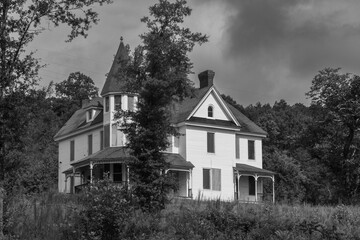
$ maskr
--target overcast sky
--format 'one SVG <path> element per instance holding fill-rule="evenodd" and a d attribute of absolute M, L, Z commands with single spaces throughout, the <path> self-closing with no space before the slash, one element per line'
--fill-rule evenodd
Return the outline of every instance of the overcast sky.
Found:
<path fill-rule="evenodd" d="M 231 96 L 240 104 L 245 106 L 259 102 L 272 104 L 280 99 L 284 99 L 291 104 L 298 102 L 308 104 L 305 94 L 310 88 L 312 78 L 324 67 L 341 67 L 344 71 L 360 75 L 360 2 L 356 0 L 211 0 L 189 0 L 188 3 L 193 10 L 192 15 L 184 23 L 193 31 L 210 35 L 209 42 L 201 46 L 196 46 L 190 56 L 194 64 L 194 75 L 190 76 L 198 87 L 197 74 L 208 69 L 215 70 L 215 85 L 220 92 Z M 37 49 L 37 55 L 47 67 L 41 71 L 42 80 L 41 85 L 46 86 L 50 81 L 59 82 L 65 79 L 72 72 L 79 71 L 91 77 L 101 91 L 105 79 L 105 75 L 109 70 L 122 35 L 125 43 L 133 49 L 140 43 L 139 35 L 147 30 L 140 21 L 141 17 L 148 15 L 148 7 L 158 1 L 152 0 L 114 0 L 113 4 L 94 8 L 99 12 L 100 22 L 91 28 L 87 39 L 79 38 L 70 43 L 64 43 L 69 29 L 64 27 L 52 29 L 42 34 L 30 45 L 30 49 Z"/>

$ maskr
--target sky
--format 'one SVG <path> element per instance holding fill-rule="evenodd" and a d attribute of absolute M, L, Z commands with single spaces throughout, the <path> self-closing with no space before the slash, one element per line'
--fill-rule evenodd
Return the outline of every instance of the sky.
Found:
<path fill-rule="evenodd" d="M 325 67 L 342 68 L 342 71 L 360 75 L 360 4 L 359 0 L 208 0 L 188 0 L 188 4 L 192 9 L 192 15 L 185 20 L 184 25 L 194 31 L 209 35 L 209 42 L 195 48 L 189 55 L 194 65 L 194 74 L 188 77 L 194 81 L 195 86 L 199 86 L 197 76 L 200 72 L 211 69 L 215 72 L 214 84 L 221 93 L 229 95 L 241 105 L 246 106 L 260 102 L 274 104 L 274 102 L 283 99 L 290 104 L 301 103 L 308 105 L 310 101 L 304 94 L 309 91 L 313 77 Z M 148 16 L 148 8 L 158 1 L 152 0 L 114 0 L 113 4 L 93 7 L 99 14 L 100 22 L 89 30 L 87 39 L 78 38 L 69 43 L 64 43 L 70 30 L 66 27 L 51 28 L 40 35 L 28 46 L 32 50 L 37 50 L 36 55 L 46 67 L 40 71 L 42 79 L 39 85 L 47 86 L 50 81 L 60 82 L 66 79 L 70 73 L 79 71 L 91 77 L 100 91 L 102 87 L 122 37 L 132 50 L 141 43 L 139 35 L 147 31 L 146 26 L 139 20 L 144 16 Z"/>

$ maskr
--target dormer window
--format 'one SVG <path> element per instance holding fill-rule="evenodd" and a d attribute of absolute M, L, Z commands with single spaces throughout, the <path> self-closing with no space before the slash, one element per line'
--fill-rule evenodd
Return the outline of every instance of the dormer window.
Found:
<path fill-rule="evenodd" d="M 95 110 L 91 109 L 87 111 L 87 122 L 92 121 L 94 116 L 94 111 Z"/>
<path fill-rule="evenodd" d="M 213 106 L 209 106 L 208 109 L 208 117 L 214 118 L 213 117 Z"/>

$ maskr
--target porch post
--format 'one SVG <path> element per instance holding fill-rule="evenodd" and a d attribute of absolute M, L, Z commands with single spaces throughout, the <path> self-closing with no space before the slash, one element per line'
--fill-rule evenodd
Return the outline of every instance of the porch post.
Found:
<path fill-rule="evenodd" d="M 71 188 L 70 191 L 71 194 L 75 193 L 75 167 L 73 167 L 73 171 L 71 179 L 70 188 Z"/>
<path fill-rule="evenodd" d="M 258 181 L 258 175 L 256 174 L 254 175 L 255 181 L 255 202 L 259 201 L 258 200 L 258 185 L 257 187 Z"/>
<path fill-rule="evenodd" d="M 127 173 L 126 175 L 127 187 L 129 191 L 129 168 L 130 167 L 126 166 L 126 169 Z"/>
<path fill-rule="evenodd" d="M 90 170 L 90 184 L 94 183 L 93 182 L 93 163 L 94 162 L 90 161 L 90 166 L 89 164 Z"/>
<path fill-rule="evenodd" d="M 65 190 L 64 190 L 66 194 L 67 192 L 67 182 L 68 176 L 66 173 L 65 178 Z"/>
<path fill-rule="evenodd" d="M 273 205 L 275 202 L 275 180 L 273 175 L 272 177 L 272 181 L 273 185 L 272 189 L 273 187 Z"/>
<path fill-rule="evenodd" d="M 193 186 L 192 175 L 192 169 L 190 169 L 189 176 L 189 182 L 190 182 L 188 191 L 189 193 L 188 194 L 191 199 L 193 195 L 192 190 Z"/>
<path fill-rule="evenodd" d="M 240 178 L 241 176 L 237 170 L 237 183 L 238 181 L 237 188 L 237 192 L 238 202 L 240 199 Z"/>

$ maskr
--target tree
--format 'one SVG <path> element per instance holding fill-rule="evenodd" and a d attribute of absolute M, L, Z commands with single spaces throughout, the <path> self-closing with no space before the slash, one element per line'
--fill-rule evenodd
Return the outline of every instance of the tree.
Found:
<path fill-rule="evenodd" d="M 130 173 L 132 184 L 132 192 L 136 196 L 141 207 L 147 210 L 154 210 L 163 208 L 167 200 L 167 194 L 174 185 L 170 177 L 164 172 L 168 167 L 161 152 L 165 150 L 169 144 L 168 139 L 169 135 L 178 134 L 170 122 L 171 112 L 169 107 L 173 101 L 178 101 L 189 95 L 192 86 L 188 77 L 191 72 L 192 64 L 187 54 L 191 51 L 196 43 L 201 44 L 207 42 L 207 36 L 199 33 L 192 33 L 189 29 L 180 26 L 186 16 L 191 15 L 191 10 L 186 4 L 186 0 L 177 0 L 174 4 L 165 0 L 161 0 L 149 8 L 151 17 L 144 17 L 141 21 L 147 24 L 149 32 L 141 35 L 143 45 L 136 48 L 133 57 L 127 66 L 126 71 L 131 86 L 128 92 L 138 92 L 139 98 L 136 112 L 127 112 L 124 116 L 132 121 L 125 121 L 122 125 L 129 141 L 128 145 L 134 157 L 129 163 Z"/>
<path fill-rule="evenodd" d="M 82 104 L 82 100 L 94 98 L 99 96 L 98 93 L 99 89 L 95 85 L 92 79 L 80 72 L 76 72 L 74 73 L 70 73 L 69 77 L 65 80 L 59 83 L 55 83 L 55 89 L 57 97 L 64 98 L 69 100 L 73 102 L 80 108 Z"/>
<path fill-rule="evenodd" d="M 351 202 L 358 201 L 360 193 L 358 187 L 360 183 L 360 165 L 359 158 L 360 140 L 358 135 L 360 128 L 360 77 L 356 75 L 347 73 L 341 74 L 339 69 L 327 68 L 318 72 L 320 73 L 314 77 L 310 91 L 306 94 L 312 99 L 312 105 L 319 109 L 314 126 L 317 130 L 313 133 L 317 140 L 314 145 L 314 152 L 320 160 L 331 169 L 338 201 Z"/>
<path fill-rule="evenodd" d="M 18 1 L 10 0 L 2 0 L 0 4 L 0 134 L 0 188 L 3 186 L 5 178 L 5 170 L 9 165 L 10 162 L 8 154 L 17 144 L 19 129 L 26 127 L 27 123 L 18 125 L 14 118 L 16 108 L 23 107 L 15 104 L 21 102 L 21 98 L 29 94 L 29 90 L 35 85 L 38 79 L 38 71 L 40 67 L 39 61 L 33 57 L 33 52 L 27 52 L 26 47 L 35 37 L 46 29 L 42 27 L 42 22 L 52 23 L 55 27 L 61 24 L 65 24 L 71 27 L 71 31 L 68 37 L 68 42 L 79 36 L 86 36 L 90 26 L 98 22 L 98 14 L 90 8 L 95 3 L 103 4 L 112 2 L 109 0 L 65 0 L 61 1 L 51 0 L 22 0 Z M 2 232 L 2 226 L 0 226 L 0 235 Z"/>
<path fill-rule="evenodd" d="M 60 117 L 63 124 L 72 116 L 75 111 L 82 107 L 82 101 L 91 99 L 99 96 L 98 93 L 99 89 L 95 85 L 92 79 L 80 72 L 76 72 L 74 73 L 70 73 L 69 77 L 65 80 L 59 83 L 54 84 L 55 86 L 55 92 L 56 98 L 52 98 L 53 102 L 52 104 L 52 108 L 56 114 Z"/>

